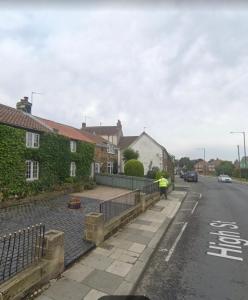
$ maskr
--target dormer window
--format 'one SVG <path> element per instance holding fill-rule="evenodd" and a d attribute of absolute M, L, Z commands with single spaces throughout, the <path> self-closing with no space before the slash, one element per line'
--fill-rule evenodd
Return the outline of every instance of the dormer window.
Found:
<path fill-rule="evenodd" d="M 29 148 L 39 148 L 39 143 L 40 135 L 36 133 L 30 132 L 26 132 L 26 147 Z"/>
<path fill-rule="evenodd" d="M 70 144 L 71 153 L 72 152 L 76 152 L 76 145 L 77 147 L 76 141 L 72 141 L 71 139 Z"/>

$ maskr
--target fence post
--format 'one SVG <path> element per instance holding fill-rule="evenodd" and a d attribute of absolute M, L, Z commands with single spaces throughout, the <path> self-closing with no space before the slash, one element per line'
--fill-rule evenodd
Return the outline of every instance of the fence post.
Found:
<path fill-rule="evenodd" d="M 91 212 L 85 216 L 85 226 L 84 237 L 86 240 L 94 242 L 97 245 L 104 241 L 104 221 L 103 214 L 101 213 Z"/>
<path fill-rule="evenodd" d="M 63 232 L 56 230 L 50 230 L 45 234 L 44 249 L 44 259 L 50 262 L 47 270 L 49 278 L 55 278 L 60 274 L 63 272 L 64 268 L 64 232 Z"/>

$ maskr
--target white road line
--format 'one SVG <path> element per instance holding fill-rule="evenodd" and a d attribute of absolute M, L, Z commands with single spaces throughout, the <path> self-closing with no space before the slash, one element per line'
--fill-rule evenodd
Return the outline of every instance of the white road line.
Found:
<path fill-rule="evenodd" d="M 191 214 L 193 214 L 198 204 L 198 203 L 197 201 L 191 212 Z"/>
<path fill-rule="evenodd" d="M 200 192 L 199 199 L 203 198 L 202 197 L 202 194 Z"/>
<path fill-rule="evenodd" d="M 189 223 L 185 222 L 181 230 L 174 243 L 169 251 L 168 255 L 166 256 L 165 260 L 167 263 L 170 259 L 181 237 L 188 224 Z"/>

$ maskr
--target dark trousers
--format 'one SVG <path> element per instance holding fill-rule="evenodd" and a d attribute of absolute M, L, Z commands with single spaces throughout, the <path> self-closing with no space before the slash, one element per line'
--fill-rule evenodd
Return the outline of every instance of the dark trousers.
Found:
<path fill-rule="evenodd" d="M 160 196 L 164 195 L 167 200 L 167 187 L 160 187 Z"/>

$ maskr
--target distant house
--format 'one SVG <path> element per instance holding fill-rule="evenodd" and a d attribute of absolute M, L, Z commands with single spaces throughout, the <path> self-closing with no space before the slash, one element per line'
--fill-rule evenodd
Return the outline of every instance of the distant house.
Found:
<path fill-rule="evenodd" d="M 174 172 L 174 168 L 171 157 L 165 148 L 156 141 L 149 135 L 145 132 L 143 132 L 138 136 L 128 136 L 120 138 L 119 146 L 121 153 L 121 171 L 123 172 L 124 170 L 123 153 L 125 149 L 130 148 L 139 153 L 139 160 L 143 163 L 144 167 L 144 172 L 146 176 L 148 171 L 152 170 L 153 167 L 157 167 L 161 170 L 165 170 L 169 172 L 173 176 Z"/>
<path fill-rule="evenodd" d="M 106 173 L 110 174 L 117 173 L 118 171 L 118 150 L 117 146 L 107 140 L 96 134 L 93 134 L 88 132 L 83 129 L 79 130 L 84 133 L 83 134 L 87 136 L 87 135 L 93 140 L 95 144 L 94 165 L 92 171 L 92 177 L 94 174 L 101 173 Z"/>
<path fill-rule="evenodd" d="M 219 164 L 220 166 L 221 160 L 217 158 L 218 159 L 212 159 L 208 161 L 207 166 L 207 171 L 210 173 L 215 173 L 216 169 L 217 166 L 218 168 Z"/>
<path fill-rule="evenodd" d="M 114 172 L 114 171 L 119 172 L 120 172 L 120 153 L 118 145 L 120 141 L 120 139 L 123 135 L 122 126 L 120 120 L 118 120 L 117 124 L 114 126 L 86 126 L 86 122 L 82 123 L 81 131 L 87 132 L 96 136 L 100 136 L 104 140 L 108 141 L 108 154 L 116 155 L 118 157 L 110 157 L 108 158 L 107 167 L 107 173 Z M 106 164 L 103 164 L 102 167 L 101 171 L 105 172 L 106 170 L 104 166 Z M 101 152 L 97 151 L 98 155 L 98 160 L 100 159 L 99 157 L 100 153 Z"/>
<path fill-rule="evenodd" d="M 120 121 L 119 119 L 116 125 L 117 126 L 91 126 L 93 127 L 86 126 L 86 123 L 82 123 L 82 129 L 92 134 L 98 135 L 100 136 L 111 143 L 117 146 L 119 143 L 120 139 L 123 135 L 122 126 Z"/>
<path fill-rule="evenodd" d="M 145 174 L 155 166 L 162 170 L 168 170 L 173 176 L 174 172 L 174 168 L 171 157 L 168 153 L 166 149 L 145 132 L 138 136 L 123 136 L 122 125 L 120 119 L 115 126 L 86 126 L 86 123 L 82 123 L 82 127 L 81 130 L 86 131 L 94 135 L 99 135 L 107 141 L 112 143 L 116 146 L 116 150 L 118 154 L 118 172 L 124 172 L 123 151 L 129 147 L 139 152 L 139 159 L 144 165 L 144 170 Z"/>
<path fill-rule="evenodd" d="M 70 126 L 33 116 L 31 113 L 32 104 L 28 101 L 28 97 L 25 97 L 16 104 L 17 109 L 0 104 L 0 154 L 1 158 L 0 165 L 0 198 L 4 196 L 13 195 L 19 196 L 52 188 L 55 185 L 60 185 L 69 180 L 73 182 L 89 175 L 94 153 L 95 141 L 90 137 L 77 129 Z M 13 180 L 9 180 L 9 175 Z"/>
<path fill-rule="evenodd" d="M 207 162 L 205 162 L 205 161 L 201 159 L 202 160 L 200 160 L 194 165 L 194 169 L 197 173 L 201 174 L 205 174 L 207 171 Z"/>

